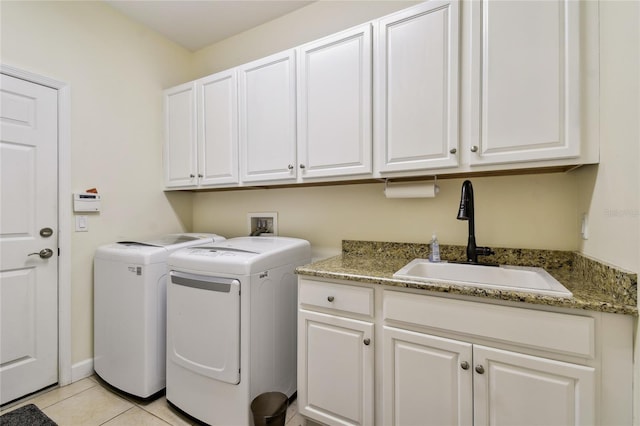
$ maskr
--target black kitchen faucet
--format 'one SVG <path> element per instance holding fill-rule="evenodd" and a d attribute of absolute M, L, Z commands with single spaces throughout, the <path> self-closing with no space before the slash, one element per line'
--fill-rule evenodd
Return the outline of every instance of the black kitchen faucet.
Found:
<path fill-rule="evenodd" d="M 457 217 L 458 220 L 468 220 L 468 242 L 466 252 L 467 262 L 477 264 L 478 262 L 478 255 L 489 255 L 496 254 L 488 247 L 477 247 L 475 239 L 474 199 L 473 188 L 471 181 L 465 180 L 462 184 L 460 205 Z"/>

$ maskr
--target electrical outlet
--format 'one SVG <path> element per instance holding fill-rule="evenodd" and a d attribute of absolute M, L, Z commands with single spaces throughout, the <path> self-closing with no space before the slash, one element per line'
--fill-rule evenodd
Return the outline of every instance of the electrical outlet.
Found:
<path fill-rule="evenodd" d="M 274 235 L 278 235 L 277 212 L 268 212 L 266 213 L 248 213 L 248 233 L 252 236 L 267 235 L 271 236 Z"/>
<path fill-rule="evenodd" d="M 581 217 L 581 236 L 583 240 L 587 240 L 589 236 L 588 219 L 588 215 L 584 212 Z"/>

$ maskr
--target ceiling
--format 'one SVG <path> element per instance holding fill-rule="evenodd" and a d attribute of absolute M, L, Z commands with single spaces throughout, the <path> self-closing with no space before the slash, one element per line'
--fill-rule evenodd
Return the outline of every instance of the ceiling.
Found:
<path fill-rule="evenodd" d="M 108 4 L 132 19 L 154 30 L 180 45 L 191 51 L 195 51 L 289 13 L 313 2 L 300 0 L 103 0 Z"/>

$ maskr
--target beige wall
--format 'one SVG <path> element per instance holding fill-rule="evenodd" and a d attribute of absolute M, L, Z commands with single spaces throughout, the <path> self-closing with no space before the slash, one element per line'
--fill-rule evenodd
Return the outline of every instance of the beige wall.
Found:
<path fill-rule="evenodd" d="M 103 197 L 101 213 L 89 217 L 89 232 L 72 234 L 72 313 L 72 362 L 76 363 L 93 357 L 93 297 L 92 262 L 94 249 L 102 244 L 126 238 L 144 238 L 167 232 L 177 232 L 191 228 L 191 194 L 165 194 L 161 191 L 162 89 L 184 81 L 189 77 L 190 53 L 126 19 L 101 2 L 1 2 L 2 63 L 68 83 L 71 89 L 71 175 L 73 192 L 96 186 Z"/>
<path fill-rule="evenodd" d="M 466 245 L 469 224 L 456 219 L 460 199 L 461 179 L 439 180 L 440 192 L 434 199 L 386 199 L 383 194 L 384 184 L 370 184 L 301 188 L 291 188 L 205 193 L 196 194 L 194 200 L 194 227 L 199 230 L 213 230 L 229 236 L 247 235 L 247 212 L 278 212 L 279 234 L 310 240 L 315 258 L 338 253 L 342 239 L 409 242 L 428 242 L 435 230 L 441 243 Z M 576 179 L 571 173 L 509 177 L 474 178 L 477 244 L 499 247 L 544 248 L 566 250 L 576 250 L 578 227 L 576 216 Z"/>
<path fill-rule="evenodd" d="M 580 240 L 580 251 L 591 257 L 638 273 L 640 230 L 640 174 L 639 170 L 640 134 L 640 2 L 601 1 L 600 9 L 600 165 L 577 173 L 580 184 L 580 196 L 579 211 L 588 213 L 590 233 L 589 239 L 585 241 Z"/>

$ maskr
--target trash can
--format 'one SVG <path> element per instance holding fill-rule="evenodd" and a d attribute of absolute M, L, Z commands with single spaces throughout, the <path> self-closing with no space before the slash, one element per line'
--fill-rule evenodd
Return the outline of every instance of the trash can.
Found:
<path fill-rule="evenodd" d="M 257 396 L 251 403 L 251 409 L 255 426 L 285 426 L 288 399 L 286 395 L 280 392 L 267 392 Z"/>

